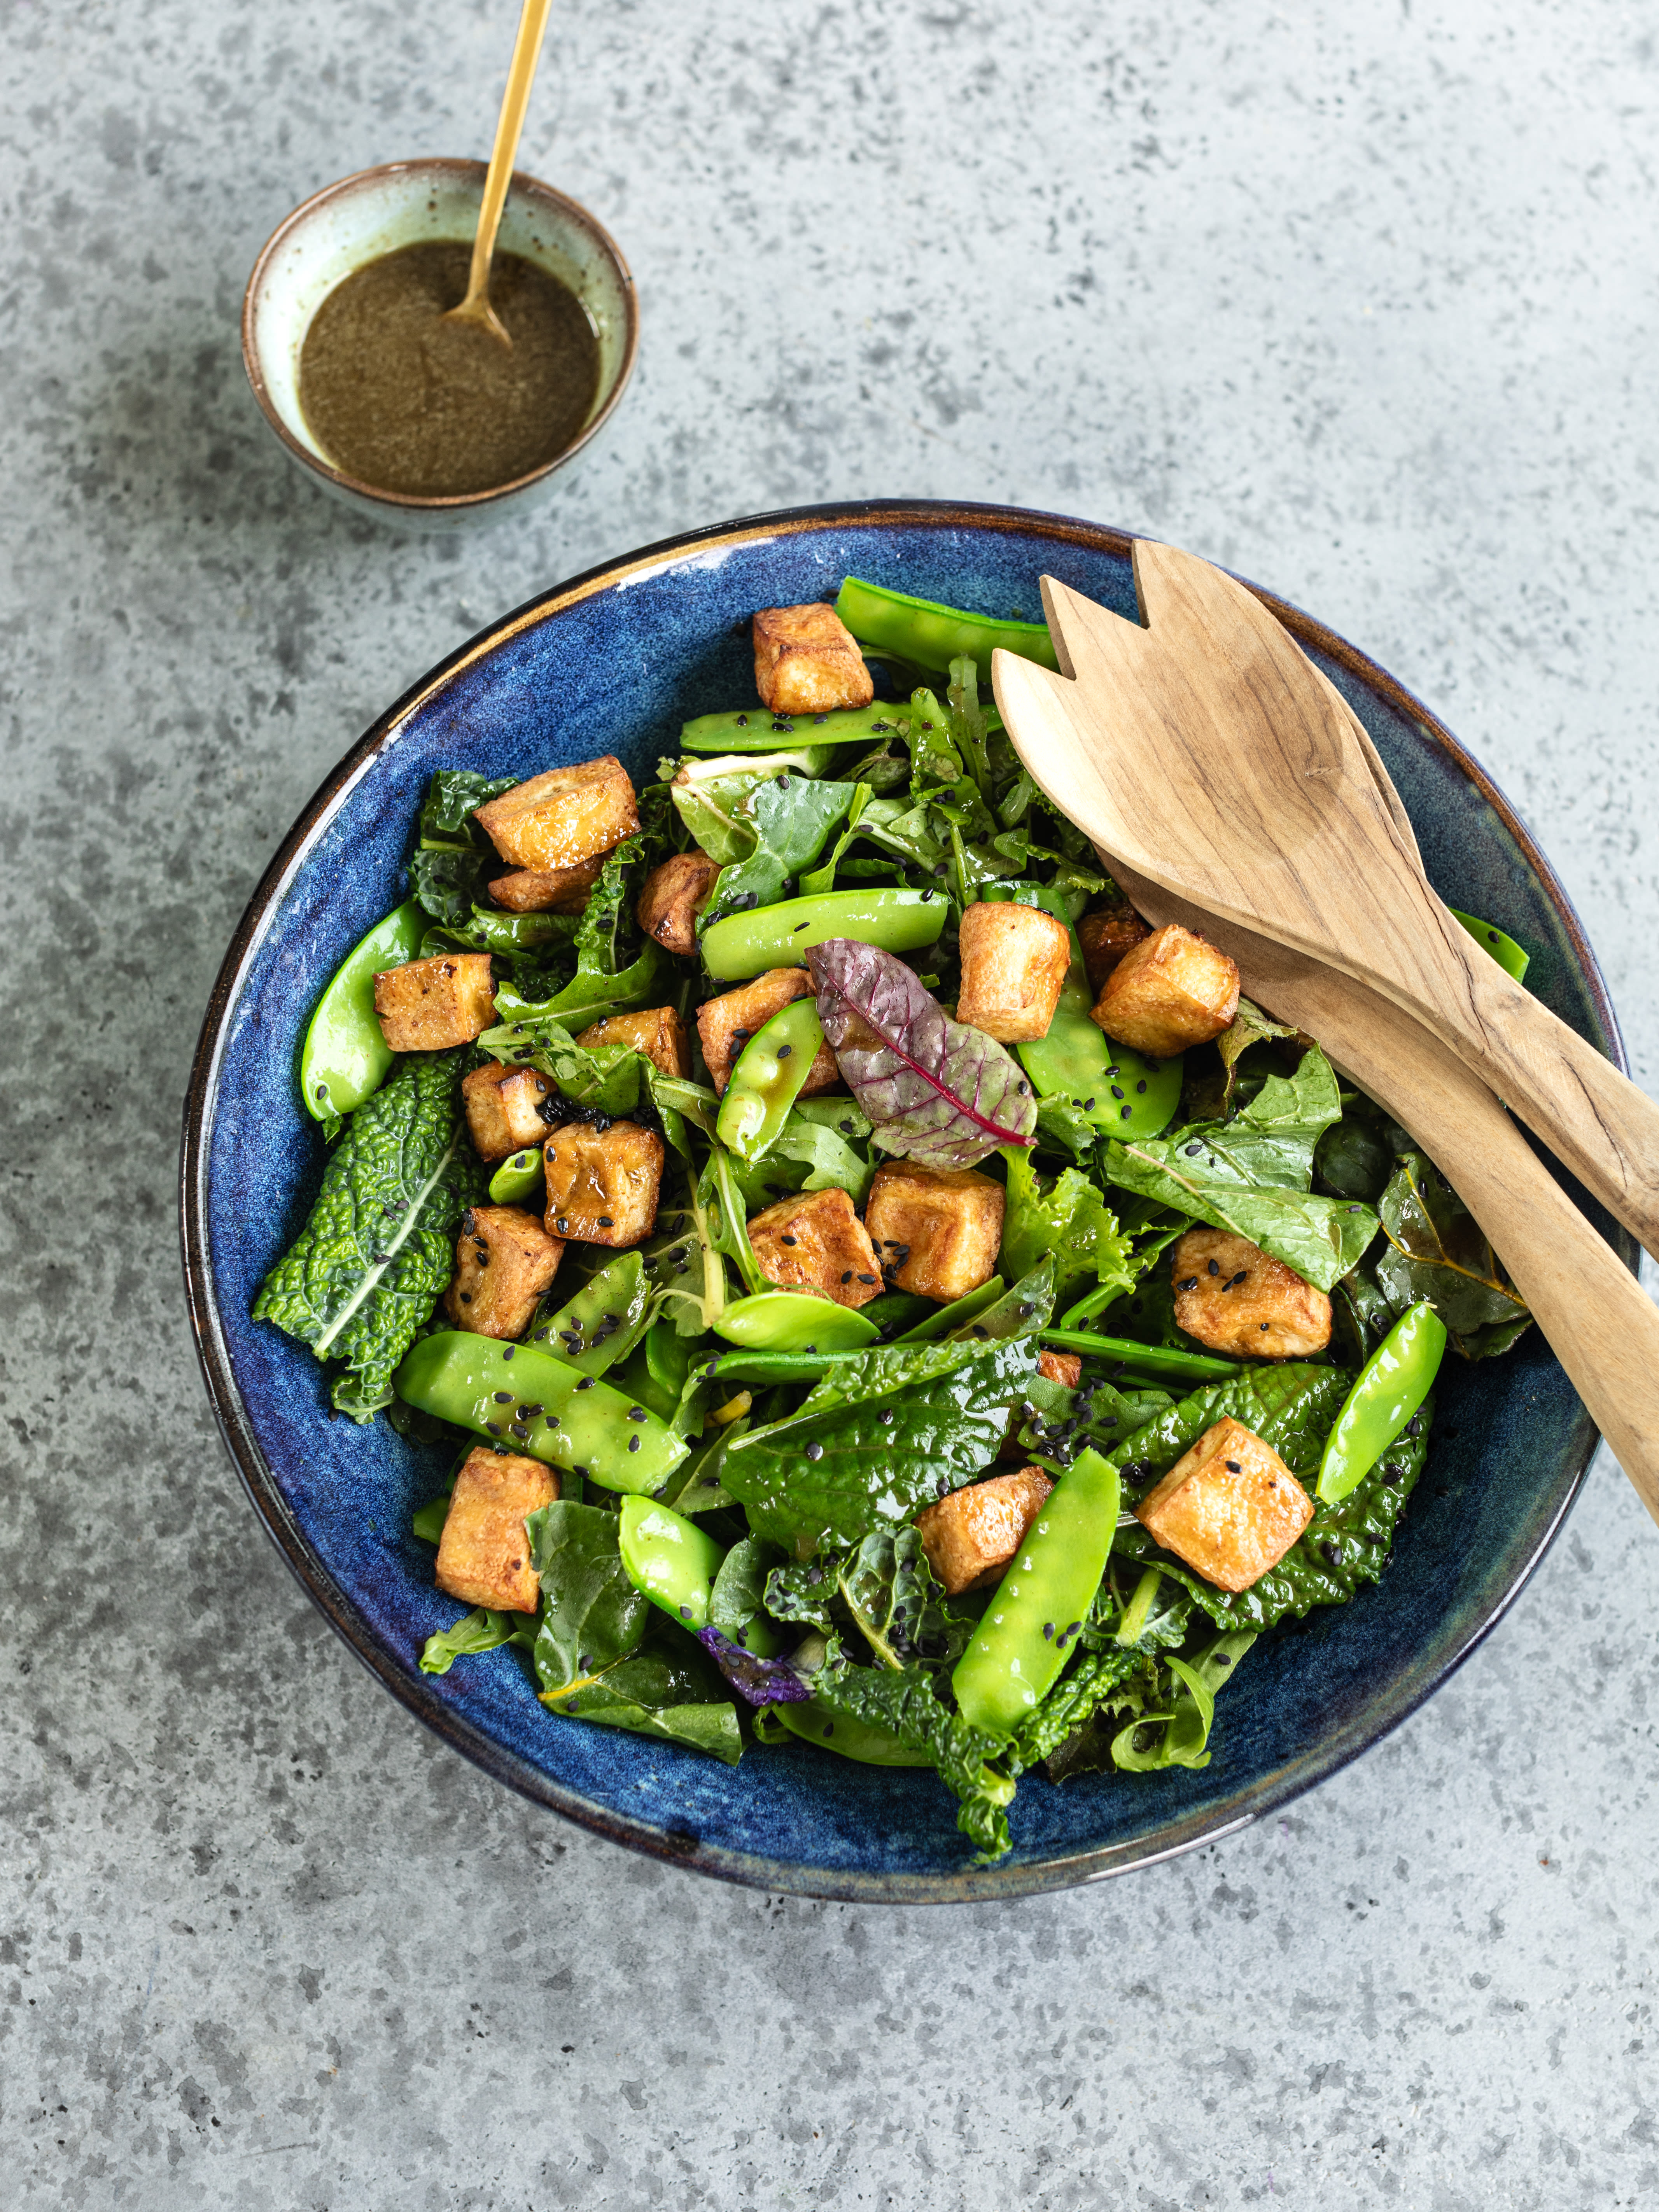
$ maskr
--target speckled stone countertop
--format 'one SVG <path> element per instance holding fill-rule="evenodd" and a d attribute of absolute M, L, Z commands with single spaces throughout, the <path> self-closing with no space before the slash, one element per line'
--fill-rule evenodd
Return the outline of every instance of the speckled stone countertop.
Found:
<path fill-rule="evenodd" d="M 1326 618 L 1414 686 L 1483 757 L 1537 827 L 1600 947 L 1641 1079 L 1659 1081 L 1656 563 L 1656 41 L 1640 11 L 1528 0 L 1123 8 L 580 0 L 557 10 L 521 158 L 612 225 L 640 279 L 645 342 L 635 387 L 610 433 L 540 518 L 445 542 L 398 538 L 340 512 L 291 466 L 254 411 L 238 358 L 240 289 L 264 235 L 315 185 L 372 161 L 487 149 L 514 9 L 177 0 L 52 9 L 12 0 L 0 41 L 0 449 L 7 998 L 0 1765 L 0 2198 L 9 2207 L 516 2212 L 522 2207 L 1023 2207 L 1616 2208 L 1659 2203 L 1654 1939 L 1659 1538 L 1604 1455 L 1561 1541 L 1489 1644 L 1393 1740 L 1281 1819 L 1133 1879 L 1011 1906 L 887 1911 L 764 1899 L 641 1862 L 530 1809 L 426 1738 L 328 1635 L 257 1529 L 210 1419 L 182 1314 L 173 1209 L 179 1107 L 202 1006 L 228 933 L 276 841 L 324 770 L 390 699 L 491 616 L 602 557 L 698 522 L 801 501 L 890 491 L 1032 503 L 1152 531 L 1241 568 Z"/>

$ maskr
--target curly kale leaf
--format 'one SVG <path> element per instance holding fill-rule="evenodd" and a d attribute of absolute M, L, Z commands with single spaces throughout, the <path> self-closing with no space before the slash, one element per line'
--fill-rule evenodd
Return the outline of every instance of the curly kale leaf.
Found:
<path fill-rule="evenodd" d="M 1001 1741 L 979 1730 L 939 1700 L 932 1672 L 920 1666 L 897 1670 L 849 1667 L 836 1655 L 812 1679 L 813 1698 L 823 1707 L 888 1733 L 908 1748 L 925 1753 L 959 1801 L 957 1828 L 975 1844 L 981 1861 L 1003 1856 L 1012 1847 L 1006 1808 L 1014 1795 L 1014 1781 L 997 1763 L 1007 1748 Z"/>
<path fill-rule="evenodd" d="M 1088 1650 L 1016 1729 L 1008 1762 L 1017 1774 L 1051 1759 L 1068 1740 L 1101 1714 L 1111 1714 L 1126 1708 L 1124 1685 L 1138 1674 L 1151 1675 L 1152 1663 L 1145 1654 L 1134 1649 L 1113 1646 L 1097 1652 Z"/>
<path fill-rule="evenodd" d="M 392 1401 L 391 1376 L 434 1309 L 453 1272 L 454 1239 L 463 1212 L 483 1197 L 488 1174 L 465 1139 L 458 1091 L 469 1054 L 457 1051 L 407 1055 L 391 1079 L 356 1109 L 329 1159 L 317 1199 L 301 1235 L 260 1286 L 252 1311 L 309 1346 L 317 1357 L 344 1364 L 331 1395 L 336 1408 L 362 1422 Z"/>
<path fill-rule="evenodd" d="M 516 778 L 489 779 L 469 770 L 447 770 L 433 776 L 419 818 L 417 847 L 410 861 L 410 894 L 428 915 L 453 929 L 470 921 L 475 903 L 483 896 L 486 878 L 502 864 L 473 818 L 478 806 L 514 787 Z"/>
<path fill-rule="evenodd" d="M 776 1620 L 803 1622 L 830 1633 L 856 1626 L 878 1664 L 898 1671 L 915 1663 L 938 1669 L 951 1666 L 966 1647 L 973 1623 L 952 1612 L 936 1582 L 914 1525 L 874 1529 L 857 1544 L 824 1560 L 774 1565 L 764 1585 L 766 1608 Z"/>

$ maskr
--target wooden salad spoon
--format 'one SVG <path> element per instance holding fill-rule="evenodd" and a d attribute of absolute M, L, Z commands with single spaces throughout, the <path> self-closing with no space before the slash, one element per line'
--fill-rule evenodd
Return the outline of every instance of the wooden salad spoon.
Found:
<path fill-rule="evenodd" d="M 1150 540 L 1134 544 L 1134 573 L 1145 628 L 1127 621 L 1046 576 L 1042 589 L 1061 675 L 1000 649 L 993 657 L 993 686 L 1010 736 L 1037 786 L 1101 847 L 1139 874 L 1217 917 L 1341 969 L 1421 1022 L 1511 1106 L 1650 1251 L 1659 1256 L 1659 1107 L 1478 948 L 1429 887 L 1413 841 L 1383 795 L 1388 781 L 1346 704 L 1255 595 L 1207 562 Z"/>
<path fill-rule="evenodd" d="M 1457 1191 L 1489 1241 L 1650 1514 L 1659 1523 L 1659 1310 L 1553 1177 L 1498 1101 L 1457 1056 L 1394 1004 L 1336 970 L 1177 898 L 1103 851 L 1101 857 L 1131 902 L 1156 927 L 1174 921 L 1200 932 L 1235 958 L 1250 998 L 1318 1039 L 1334 1066 L 1398 1121 Z"/>
<path fill-rule="evenodd" d="M 496 237 L 513 173 L 515 156 L 552 0 L 524 0 L 486 179 L 473 246 L 467 291 L 463 300 L 441 319 L 477 325 L 510 349 L 513 340 L 489 301 L 489 283 Z"/>

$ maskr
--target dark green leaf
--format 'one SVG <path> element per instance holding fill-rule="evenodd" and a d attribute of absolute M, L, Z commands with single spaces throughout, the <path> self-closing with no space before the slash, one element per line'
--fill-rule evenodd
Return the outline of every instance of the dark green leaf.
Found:
<path fill-rule="evenodd" d="M 1095 1186 L 1075 1168 L 1067 1167 L 1046 1188 L 1040 1182 L 1028 1151 L 1011 1146 L 1003 1148 L 1007 1167 L 1007 1192 L 1000 1259 L 1005 1273 L 1018 1277 L 1048 1257 L 1053 1260 L 1061 1291 L 1082 1275 L 1113 1292 L 1127 1290 L 1136 1278 L 1130 1259 L 1130 1242 Z"/>
<path fill-rule="evenodd" d="M 973 1727 L 939 1699 L 932 1671 L 920 1666 L 896 1670 L 850 1667 L 836 1657 L 812 1678 L 813 1696 L 822 1706 L 887 1732 L 906 1747 L 925 1753 L 960 1801 L 957 1827 L 974 1842 L 981 1860 L 1003 1856 L 1012 1846 L 1005 1808 L 1013 1795 L 1013 1781 L 994 1763 L 1005 1747 Z"/>
<path fill-rule="evenodd" d="M 1103 1711 L 1111 1714 L 1122 1704 L 1122 1685 L 1149 1668 L 1146 1657 L 1138 1650 L 1109 1645 L 1102 1649 L 1086 1650 L 1015 1731 L 1009 1763 L 1016 1773 L 1034 1767 L 1054 1756 L 1068 1739 Z"/>
<path fill-rule="evenodd" d="M 736 822 L 749 832 L 753 843 L 744 856 L 724 866 L 698 921 L 699 933 L 726 915 L 777 902 L 789 879 L 817 859 L 833 828 L 846 816 L 857 793 L 854 783 L 820 781 L 786 771 L 754 785 L 736 809 Z"/>
<path fill-rule="evenodd" d="M 665 1626 L 662 1643 L 653 1637 L 649 1647 L 564 1690 L 542 1692 L 543 1705 L 562 1716 L 619 1729 L 704 1752 L 735 1766 L 740 1759 L 743 1744 L 734 1705 L 720 1694 L 726 1686 L 719 1670 L 694 1643 L 683 1640 L 683 1650 L 670 1649 L 665 1639 L 673 1632 Z"/>
<path fill-rule="evenodd" d="M 1237 1079 L 1238 1065 L 1244 1054 L 1258 1042 L 1293 1039 L 1297 1033 L 1295 1029 L 1279 1023 L 1247 1000 L 1240 998 L 1231 1026 L 1215 1042 L 1225 1076 L 1221 1103 L 1224 1111 L 1231 1103 Z"/>
<path fill-rule="evenodd" d="M 1506 1351 L 1529 1324 L 1530 1314 L 1505 1275 L 1493 1249 L 1459 1197 L 1423 1154 L 1413 1152 L 1401 1160 L 1383 1194 L 1380 1208 L 1386 1242 L 1373 1261 L 1376 1283 L 1398 1315 L 1416 1301 L 1431 1303 L 1447 1328 L 1455 1349 L 1473 1360 Z"/>
<path fill-rule="evenodd" d="M 543 1612 L 534 1648 L 535 1665 L 543 1692 L 564 1693 L 614 1664 L 640 1646 L 652 1607 L 629 1579 L 620 1557 L 617 1514 L 561 1499 L 527 1516 L 524 1524 L 532 1546 L 532 1561 L 542 1585 Z"/>

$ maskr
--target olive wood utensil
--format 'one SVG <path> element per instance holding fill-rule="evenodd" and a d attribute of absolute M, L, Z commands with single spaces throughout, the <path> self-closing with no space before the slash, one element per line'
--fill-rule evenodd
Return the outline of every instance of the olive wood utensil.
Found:
<path fill-rule="evenodd" d="M 1103 849 L 1179 898 L 1353 976 L 1421 1022 L 1512 1107 L 1650 1252 L 1659 1256 L 1659 1107 L 1480 951 L 1432 891 L 1355 716 L 1275 618 L 1246 588 L 1198 558 L 1145 539 L 1133 547 L 1141 628 L 1045 576 L 1041 586 L 1061 675 L 999 649 L 993 656 L 993 687 L 1012 741 L 1037 786 Z"/>
<path fill-rule="evenodd" d="M 1102 857 L 1131 902 L 1156 927 L 1175 921 L 1201 933 L 1236 959 L 1250 997 L 1317 1038 L 1335 1066 L 1395 1117 L 1456 1189 L 1493 1248 L 1650 1514 L 1659 1523 L 1659 1310 L 1556 1181 L 1498 1100 L 1455 1054 L 1395 1005 L 1340 972 L 1173 896 L 1105 853 Z"/>
<path fill-rule="evenodd" d="M 489 302 L 489 283 L 497 232 L 511 180 L 518 145 L 552 0 L 524 0 L 482 199 L 465 298 L 442 319 L 475 324 L 510 348 L 514 341 Z"/>

